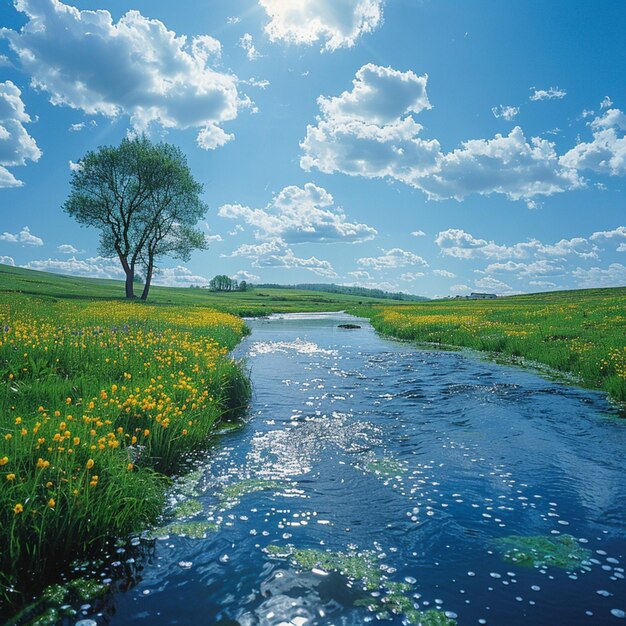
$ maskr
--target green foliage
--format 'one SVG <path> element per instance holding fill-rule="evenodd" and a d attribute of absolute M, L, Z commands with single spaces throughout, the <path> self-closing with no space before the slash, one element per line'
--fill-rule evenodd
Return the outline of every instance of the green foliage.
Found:
<path fill-rule="evenodd" d="M 583 562 L 591 556 L 591 551 L 581 546 L 575 538 L 569 535 L 561 535 L 556 537 L 542 536 L 512 536 L 501 538 L 495 541 L 495 545 L 503 552 L 503 559 L 508 563 L 524 567 L 537 567 L 554 566 L 572 571 L 583 568 Z"/>
<path fill-rule="evenodd" d="M 626 402 L 626 288 L 612 288 L 559 292 L 502 298 L 492 301 L 433 301 L 421 304 L 391 307 L 357 308 L 353 312 L 370 318 L 376 330 L 395 337 L 429 344 L 458 346 L 507 355 L 516 363 L 533 365 L 542 364 L 557 372 L 574 375 L 574 381 L 591 388 L 603 389 L 616 401 Z"/>

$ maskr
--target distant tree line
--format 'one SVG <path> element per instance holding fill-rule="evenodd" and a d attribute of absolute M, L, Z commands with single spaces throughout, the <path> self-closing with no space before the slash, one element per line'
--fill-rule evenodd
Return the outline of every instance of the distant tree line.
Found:
<path fill-rule="evenodd" d="M 429 299 L 421 296 L 397 292 L 389 292 L 379 289 L 372 289 L 363 287 L 338 285 L 334 284 L 314 283 L 309 284 L 283 285 L 267 283 L 265 284 L 256 284 L 255 287 L 262 288 L 272 288 L 291 289 L 306 290 L 330 293 L 385 299 L 404 301 L 425 301 Z"/>
<path fill-rule="evenodd" d="M 248 291 L 250 287 L 248 283 L 245 281 L 238 282 L 237 280 L 225 275 L 217 275 L 209 282 L 209 288 L 211 291 L 222 292 L 231 292 L 236 291 L 243 292 Z"/>

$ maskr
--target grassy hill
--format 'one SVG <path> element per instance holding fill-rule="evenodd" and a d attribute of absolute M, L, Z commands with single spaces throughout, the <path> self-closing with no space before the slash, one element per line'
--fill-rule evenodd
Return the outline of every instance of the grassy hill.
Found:
<path fill-rule="evenodd" d="M 149 302 L 155 304 L 173 304 L 183 306 L 195 306 L 212 307 L 224 311 L 246 316 L 262 315 L 274 312 L 282 312 L 337 311 L 361 305 L 388 304 L 394 302 L 387 299 L 286 288 L 260 288 L 247 292 L 218 293 L 203 289 L 179 288 L 152 286 L 150 293 Z M 124 286 L 122 281 L 68 276 L 13 267 L 0 264 L 0 294 L 19 292 L 23 294 L 43 297 L 80 300 L 101 300 L 124 299 Z"/>

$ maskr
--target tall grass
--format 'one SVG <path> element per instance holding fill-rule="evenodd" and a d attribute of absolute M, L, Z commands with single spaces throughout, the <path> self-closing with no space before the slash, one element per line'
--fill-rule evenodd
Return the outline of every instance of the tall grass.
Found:
<path fill-rule="evenodd" d="M 400 307 L 364 308 L 355 312 L 370 317 L 373 325 L 378 331 L 395 337 L 423 342 L 461 346 L 483 351 L 496 352 L 541 363 L 561 372 L 574 374 L 584 386 L 607 391 L 614 400 L 626 402 L 626 289 L 592 290 L 507 298 L 495 301 L 439 301 Z"/>
<path fill-rule="evenodd" d="M 161 307 L 115 302 L 86 303 L 48 300 L 14 294 L 2 296 L 0 309 L 0 597 L 5 604 L 19 602 L 20 597 L 71 560 L 102 547 L 109 540 L 143 528 L 155 520 L 163 506 L 168 474 L 176 471 L 184 455 L 205 444 L 216 422 L 225 414 L 246 403 L 249 390 L 245 372 L 227 354 L 247 331 L 241 319 L 205 308 Z"/>

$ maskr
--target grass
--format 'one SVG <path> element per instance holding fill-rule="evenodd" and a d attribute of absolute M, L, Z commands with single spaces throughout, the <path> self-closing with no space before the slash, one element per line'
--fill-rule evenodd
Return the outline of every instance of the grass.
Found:
<path fill-rule="evenodd" d="M 389 300 L 348 295 L 289 289 L 263 288 L 245 292 L 221 293 L 200 289 L 163 287 L 153 286 L 150 291 L 149 302 L 154 304 L 201 307 L 209 307 L 241 316 L 260 316 L 272 313 L 327 311 L 338 311 L 361 305 L 389 303 Z M 0 294 L 19 292 L 23 294 L 51 298 L 71 299 L 81 301 L 122 299 L 124 294 L 124 284 L 120 281 L 74 277 L 12 267 L 0 264 Z"/>
<path fill-rule="evenodd" d="M 582 386 L 604 390 L 616 401 L 626 402 L 626 288 L 600 289 L 558 292 L 502 298 L 494 301 L 436 301 L 400 306 L 368 307 L 357 308 L 350 311 L 370 318 L 373 325 L 380 332 L 397 338 L 439 345 L 460 346 L 482 351 L 499 353 L 546 365 L 554 370 L 573 375 Z"/>
<path fill-rule="evenodd" d="M 0 584 L 0 598 L 5 605 L 17 605 L 72 560 L 101 550 L 111 538 L 127 536 L 154 523 L 162 510 L 169 476 L 181 469 L 181 460 L 192 451 L 204 446 L 221 417 L 246 403 L 250 388 L 244 371 L 227 355 L 247 331 L 244 322 L 235 316 L 203 307 L 149 305 L 116 301 L 97 301 L 28 296 L 17 293 L 0 293 Z"/>

